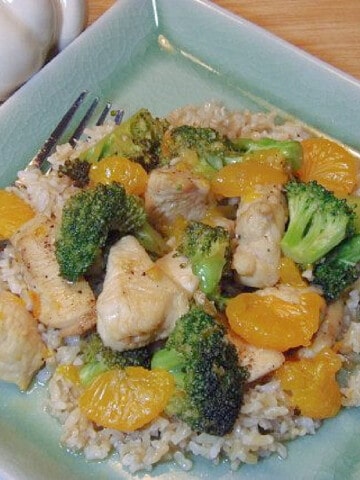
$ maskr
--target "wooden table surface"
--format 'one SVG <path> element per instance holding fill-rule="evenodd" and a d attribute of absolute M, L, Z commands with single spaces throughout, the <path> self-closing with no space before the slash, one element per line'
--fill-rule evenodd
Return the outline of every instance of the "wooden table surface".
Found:
<path fill-rule="evenodd" d="M 284 39 L 321 59 L 360 80 L 360 0 L 214 0 L 214 3 L 263 27 Z M 109 8 L 114 4 L 116 0 L 88 0 L 88 26 L 92 23 Z M 169 0 L 174 2 L 179 0 Z"/>

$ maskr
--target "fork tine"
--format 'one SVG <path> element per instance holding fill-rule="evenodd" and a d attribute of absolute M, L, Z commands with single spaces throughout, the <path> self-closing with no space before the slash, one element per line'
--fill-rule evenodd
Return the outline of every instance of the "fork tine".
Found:
<path fill-rule="evenodd" d="M 99 102 L 99 99 L 96 97 L 90 106 L 73 134 L 68 142 L 74 147 L 77 140 L 79 140 L 92 116 L 93 113 Z M 95 124 L 97 126 L 102 126 L 111 108 L 111 103 L 107 102 L 98 119 Z"/>
<path fill-rule="evenodd" d="M 120 109 L 116 111 L 115 116 L 114 123 L 117 125 L 119 125 L 122 121 L 124 114 L 124 110 L 122 109 Z"/>
<path fill-rule="evenodd" d="M 69 126 L 73 117 L 85 99 L 89 92 L 85 89 L 76 99 L 60 121 L 36 155 L 29 163 L 26 168 L 27 169 L 35 167 L 39 168 L 43 174 L 47 174 L 51 170 L 51 166 L 47 160 L 52 153 Z M 93 101 L 73 133 L 68 141 L 74 148 L 90 120 L 100 100 L 97 96 Z M 111 103 L 107 102 L 96 123 L 96 126 L 102 125 L 104 122 L 111 108 Z M 121 110 L 117 110 L 114 122 L 116 124 L 121 123 L 124 112 Z M 23 187 L 22 182 L 18 179 L 14 183 L 19 187 Z"/>
<path fill-rule="evenodd" d="M 50 154 L 56 145 L 62 135 L 66 129 L 74 115 L 80 106 L 83 102 L 89 91 L 83 91 L 77 98 L 73 103 L 69 109 L 65 114 L 59 123 L 52 132 L 47 140 L 34 158 L 30 163 L 31 166 L 35 166 L 40 168 L 43 163 Z"/>
<path fill-rule="evenodd" d="M 108 102 L 101 113 L 96 123 L 96 126 L 104 125 L 103 124 L 111 108 L 111 104 L 112 103 Z"/>
<path fill-rule="evenodd" d="M 69 143 L 74 147 L 76 143 L 76 141 L 80 138 L 90 119 L 99 102 L 99 98 L 97 96 L 93 101 L 88 109 L 77 127 L 74 132 L 71 136 L 69 140 Z"/>

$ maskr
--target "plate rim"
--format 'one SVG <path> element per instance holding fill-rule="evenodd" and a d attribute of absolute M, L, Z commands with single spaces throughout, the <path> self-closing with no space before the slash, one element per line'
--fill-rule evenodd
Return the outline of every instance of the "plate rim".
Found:
<path fill-rule="evenodd" d="M 345 80 L 347 85 L 350 79 L 353 84 L 353 79 L 343 72 L 328 64 L 282 39 L 262 28 L 241 17 L 237 16 L 213 3 L 208 0 L 183 0 L 190 4 L 199 5 L 213 11 L 216 16 L 220 12 L 222 16 L 229 18 L 244 25 L 248 28 L 261 32 L 261 35 L 273 41 L 279 42 L 292 52 L 296 51 L 301 57 L 305 57 L 318 65 L 321 65 L 321 69 L 329 71 L 343 82 Z M 133 0 L 124 0 L 113 5 L 99 20 L 89 27 L 89 33 L 81 34 L 63 53 L 59 54 L 59 62 L 65 57 L 70 55 L 72 51 L 76 51 L 78 45 L 82 42 L 86 42 L 86 38 L 90 38 L 91 32 L 98 32 L 106 26 L 108 22 L 121 13 L 122 8 L 130 4 Z M 9 111 L 12 107 L 19 108 L 18 104 L 21 100 L 23 94 L 27 95 L 32 92 L 31 83 L 26 85 L 3 105 L 0 108 L 0 120 L 5 116 L 5 112 Z M 40 81 L 43 75 L 49 75 L 45 72 L 51 72 L 56 65 L 57 59 L 53 59 L 53 63 L 45 67 L 43 73 L 39 72 L 34 80 L 36 84 Z M 151 5 L 166 5 L 172 3 L 167 0 L 144 0 L 136 3 Z M 360 96 L 360 83 L 355 78 L 355 85 L 358 90 Z M 16 478 L 15 476 L 10 478 Z"/>

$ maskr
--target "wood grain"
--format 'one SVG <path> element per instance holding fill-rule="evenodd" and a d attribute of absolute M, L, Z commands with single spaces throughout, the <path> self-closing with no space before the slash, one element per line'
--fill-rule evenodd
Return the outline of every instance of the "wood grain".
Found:
<path fill-rule="evenodd" d="M 360 0 L 218 0 L 214 0 L 215 3 L 231 12 L 265 28 L 271 32 L 360 80 Z M 116 2 L 114 0 L 88 0 L 88 26 L 92 23 Z M 175 2 L 180 0 L 167 0 Z"/>

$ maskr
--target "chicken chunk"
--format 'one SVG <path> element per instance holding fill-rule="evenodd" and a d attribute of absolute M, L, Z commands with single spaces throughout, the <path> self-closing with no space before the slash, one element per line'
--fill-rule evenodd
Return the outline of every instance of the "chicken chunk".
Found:
<path fill-rule="evenodd" d="M 94 326 L 96 322 L 95 297 L 88 283 L 84 279 L 73 283 L 68 282 L 59 275 L 59 268 L 55 254 L 55 232 L 56 226 L 54 222 L 42 215 L 38 215 L 28 222 L 10 239 L 15 249 L 15 255 L 21 266 L 24 279 L 34 299 L 34 307 L 33 314 L 40 322 L 49 327 L 60 329 L 63 336 L 81 334 Z"/>
<path fill-rule="evenodd" d="M 112 247 L 109 254 L 103 288 L 97 300 L 97 329 L 105 345 L 119 351 L 137 348 L 168 336 L 178 318 L 189 310 L 188 293 L 171 280 L 150 258 L 146 251 L 133 236 L 125 236 Z"/>
<path fill-rule="evenodd" d="M 145 207 L 151 221 L 159 227 L 170 222 L 174 221 L 177 217 L 181 216 L 189 220 L 201 220 L 204 216 L 208 207 L 210 187 L 209 182 L 203 178 L 197 176 L 186 170 L 180 170 L 176 166 L 168 166 L 156 169 L 151 172 L 148 181 L 147 189 L 145 193 Z"/>
<path fill-rule="evenodd" d="M 33 316 L 26 310 L 24 302 L 18 296 L 6 291 L 0 292 L 0 379 L 11 383 L 15 383 L 22 391 L 27 389 L 35 373 L 39 370 L 43 363 L 46 352 L 46 347 L 42 340 L 37 328 L 37 323 Z"/>
<path fill-rule="evenodd" d="M 175 251 L 173 251 L 160 258 L 156 261 L 156 265 L 160 267 L 168 277 L 172 279 L 175 283 L 189 293 L 189 295 L 193 295 L 197 289 L 199 284 L 199 279 L 193 272 L 190 264 L 188 259 L 184 256 Z"/>
<path fill-rule="evenodd" d="M 250 200 L 242 200 L 238 208 L 236 221 L 235 232 L 237 243 L 233 258 L 233 267 L 239 277 L 239 281 L 244 285 L 257 288 L 262 288 L 275 285 L 279 278 L 279 266 L 281 254 L 280 241 L 284 232 L 287 215 L 286 209 L 280 186 L 258 186 L 255 198 Z"/>
<path fill-rule="evenodd" d="M 271 349 L 260 348 L 249 344 L 244 341 L 237 335 L 230 330 L 228 332 L 229 340 L 233 343 L 236 348 L 242 366 L 246 367 L 250 373 L 247 382 L 249 383 L 259 379 L 279 368 L 285 361 L 284 353 Z"/>

